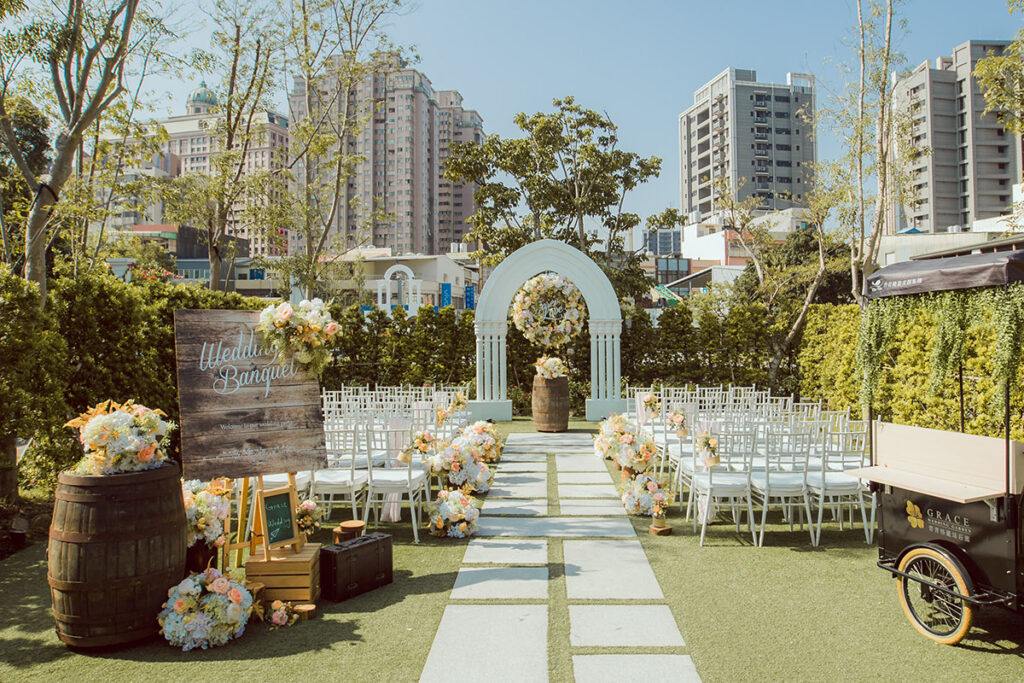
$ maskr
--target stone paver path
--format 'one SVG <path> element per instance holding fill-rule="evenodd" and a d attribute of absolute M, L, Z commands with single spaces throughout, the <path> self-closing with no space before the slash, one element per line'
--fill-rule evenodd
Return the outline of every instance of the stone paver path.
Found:
<path fill-rule="evenodd" d="M 701 681 L 690 656 L 679 652 L 686 647 L 680 631 L 602 460 L 594 453 L 590 434 L 511 434 L 490 493 L 486 496 L 476 537 L 470 541 L 420 680 L 439 681 L 451 679 L 453 643 L 466 643 L 469 633 L 475 641 L 487 644 L 486 674 L 489 681 L 549 681 L 549 638 L 569 639 L 573 672 L 577 683 L 592 683 L 650 679 Z M 562 611 L 568 602 L 569 631 L 548 628 L 559 604 Z M 557 490 L 557 499 L 548 499 L 548 476 Z"/>

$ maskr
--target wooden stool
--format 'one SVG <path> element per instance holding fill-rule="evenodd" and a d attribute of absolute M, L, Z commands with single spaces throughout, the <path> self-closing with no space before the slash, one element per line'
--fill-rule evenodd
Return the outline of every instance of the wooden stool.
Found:
<path fill-rule="evenodd" d="M 317 615 L 316 610 L 316 605 L 311 603 L 302 603 L 294 606 L 293 609 L 295 613 L 299 615 L 300 620 L 307 620 L 316 618 Z"/>
<path fill-rule="evenodd" d="M 339 526 L 333 530 L 334 542 L 338 543 L 358 537 L 362 535 L 365 529 L 365 523 L 360 520 L 351 520 L 349 521 L 341 522 Z"/>

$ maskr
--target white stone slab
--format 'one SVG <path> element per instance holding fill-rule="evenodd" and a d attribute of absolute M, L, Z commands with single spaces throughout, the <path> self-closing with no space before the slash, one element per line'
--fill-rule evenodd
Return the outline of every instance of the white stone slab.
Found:
<path fill-rule="evenodd" d="M 546 461 L 528 462 L 506 462 L 503 460 L 498 466 L 498 472 L 499 476 L 505 473 L 517 473 L 532 472 L 543 473 L 547 472 L 548 466 Z"/>
<path fill-rule="evenodd" d="M 490 490 L 488 494 L 488 498 L 540 498 L 547 496 L 547 485 L 546 481 L 542 482 L 506 483 L 500 479 L 496 479 L 495 483 Z"/>
<path fill-rule="evenodd" d="M 663 594 L 640 543 L 636 540 L 584 540 L 586 541 L 564 541 L 564 566 L 568 599 L 663 599 Z"/>
<path fill-rule="evenodd" d="M 445 610 L 420 680 L 429 683 L 451 680 L 457 657 L 453 659 L 453 648 L 469 640 L 486 644 L 486 661 L 482 661 L 488 683 L 501 683 L 523 681 L 534 683 L 548 681 L 548 609 L 546 605 L 448 605 Z"/>
<path fill-rule="evenodd" d="M 480 519 L 477 535 L 484 537 L 532 537 L 603 538 L 635 538 L 636 534 L 631 522 L 627 518 L 604 517 L 486 517 Z"/>
<path fill-rule="evenodd" d="M 462 564 L 548 564 L 548 542 L 544 540 L 514 540 L 475 538 L 469 542 Z"/>
<path fill-rule="evenodd" d="M 573 656 L 573 666 L 576 683 L 620 683 L 624 680 L 669 680 L 680 683 L 699 683 L 701 680 L 690 656 L 686 655 L 577 655 Z"/>
<path fill-rule="evenodd" d="M 592 455 L 574 455 L 568 456 L 556 457 L 556 467 L 559 472 L 608 472 L 604 460 Z"/>
<path fill-rule="evenodd" d="M 461 599 L 485 600 L 490 599 L 548 599 L 548 567 L 483 567 L 462 567 L 459 571 L 450 597 L 454 600 Z"/>
<path fill-rule="evenodd" d="M 484 503 L 482 510 L 483 515 L 535 516 L 544 516 L 548 514 L 548 502 L 546 498 L 534 499 L 516 499 L 510 498 L 496 499 L 488 496 Z"/>
<path fill-rule="evenodd" d="M 620 495 L 612 484 L 606 484 L 578 485 L 558 485 L 558 495 L 560 499 L 569 498 L 588 498 L 611 499 L 619 499 Z"/>
<path fill-rule="evenodd" d="M 509 435 L 505 443 L 511 445 L 538 444 L 542 445 L 551 443 L 558 444 L 580 444 L 593 443 L 594 436 L 592 432 L 569 433 L 540 433 L 518 432 Z"/>
<path fill-rule="evenodd" d="M 684 642 L 670 609 L 667 605 L 569 605 L 571 646 L 584 647 L 656 647 L 685 646 Z M 664 678 L 673 679 L 668 673 Z"/>
<path fill-rule="evenodd" d="M 560 504 L 560 514 L 564 516 L 626 516 L 626 512 L 620 500 L 561 499 Z"/>
<path fill-rule="evenodd" d="M 588 472 L 558 472 L 558 484 L 606 484 L 611 481 L 611 477 L 602 467 L 602 471 Z"/>
<path fill-rule="evenodd" d="M 502 453 L 501 463 L 540 462 L 547 463 L 548 454 L 543 453 L 510 452 L 506 450 Z"/>

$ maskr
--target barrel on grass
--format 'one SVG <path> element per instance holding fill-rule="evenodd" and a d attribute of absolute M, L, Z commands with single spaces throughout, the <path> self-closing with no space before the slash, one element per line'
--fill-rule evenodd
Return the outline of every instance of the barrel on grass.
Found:
<path fill-rule="evenodd" d="M 48 577 L 58 638 L 74 647 L 97 647 L 126 643 L 150 636 L 158 631 L 157 616 L 167 598 L 168 588 L 182 579 L 185 569 L 186 547 L 186 523 L 178 465 L 167 464 L 152 470 L 103 476 L 92 476 L 61 473 L 58 483 L 48 545 Z"/>
<path fill-rule="evenodd" d="M 532 409 L 534 425 L 537 430 L 543 432 L 562 432 L 568 430 L 569 409 L 570 405 L 568 381 L 568 377 L 545 378 L 535 374 L 533 383 L 532 396 Z"/>

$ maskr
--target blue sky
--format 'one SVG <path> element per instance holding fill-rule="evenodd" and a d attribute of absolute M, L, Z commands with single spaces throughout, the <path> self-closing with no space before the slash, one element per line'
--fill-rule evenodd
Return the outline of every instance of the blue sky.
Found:
<path fill-rule="evenodd" d="M 851 0 L 791 0 L 781 3 L 741 0 L 511 0 L 415 0 L 403 16 L 392 19 L 388 32 L 397 43 L 414 46 L 420 58 L 419 67 L 438 89 L 459 89 L 467 107 L 478 109 L 488 133 L 512 136 L 519 132 L 511 121 L 516 112 L 550 111 L 552 98 L 572 95 L 585 107 L 607 112 L 620 129 L 620 148 L 646 155 L 663 157 L 662 175 L 633 193 L 626 208 L 645 215 L 679 205 L 677 115 L 692 103 L 694 90 L 729 66 L 757 69 L 759 80 L 784 82 L 787 72 L 810 72 L 819 79 L 819 100 L 828 97 L 827 89 L 839 86 L 835 64 L 854 57 L 844 44 L 856 23 L 856 3 Z M 1008 14 L 1003 0 L 908 0 L 899 12 L 908 21 L 908 33 L 898 45 L 911 66 L 950 53 L 954 46 L 969 39 L 1012 38 L 1022 22 Z M 176 113 L 193 82 L 160 83 L 172 92 Z M 838 155 L 836 142 L 826 135 L 819 145 L 819 159 Z"/>

